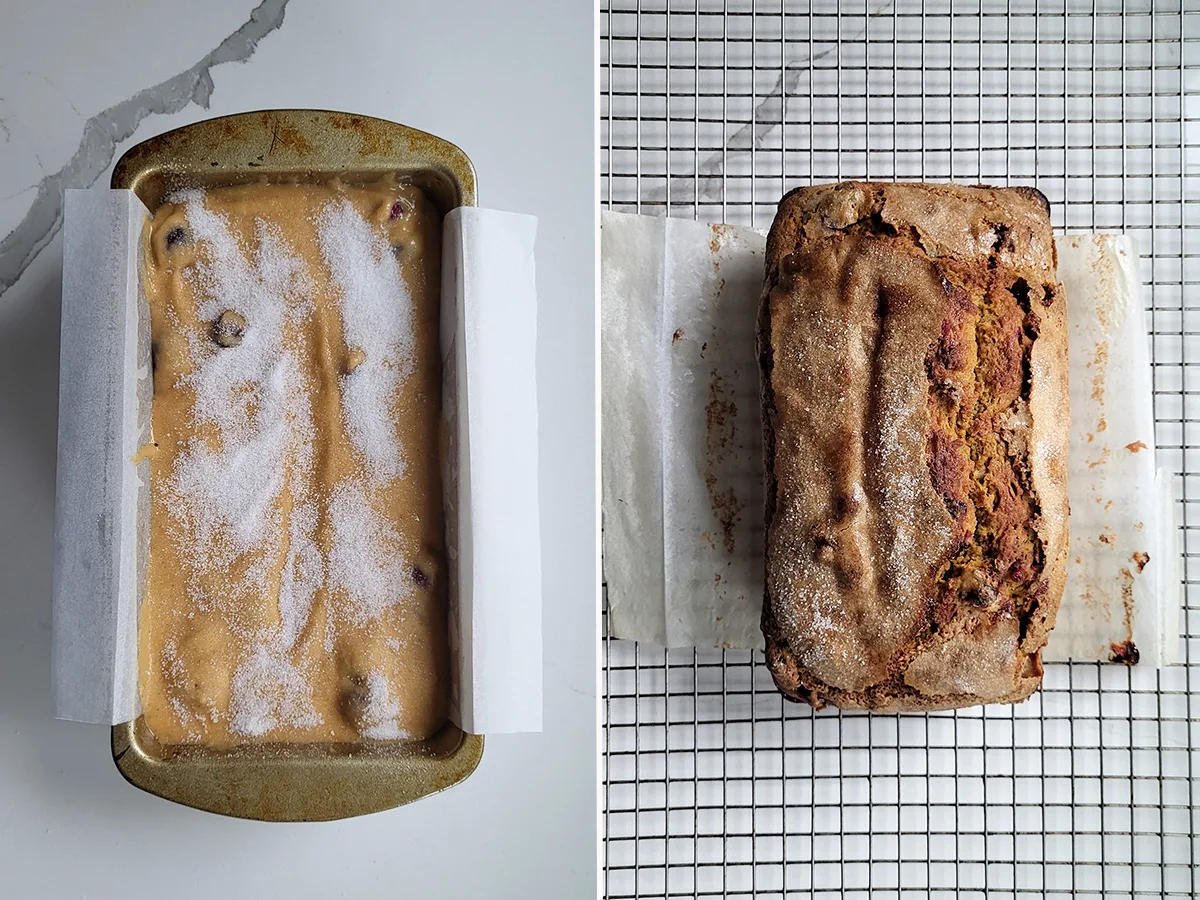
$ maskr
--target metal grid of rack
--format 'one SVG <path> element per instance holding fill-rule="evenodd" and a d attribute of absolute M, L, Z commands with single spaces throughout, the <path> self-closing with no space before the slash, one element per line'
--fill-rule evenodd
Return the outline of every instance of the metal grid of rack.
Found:
<path fill-rule="evenodd" d="M 1187 897 L 1199 895 L 1200 808 L 1200 586 L 1193 582 L 1200 538 L 1200 303 L 1191 297 L 1200 282 L 1200 9 L 1195 0 L 1109 2 L 1062 0 L 863 0 L 838 4 L 798 0 L 610 0 L 601 3 L 601 200 L 610 209 L 767 227 L 782 193 L 801 184 L 850 178 L 947 180 L 1036 186 L 1050 198 L 1056 229 L 1130 231 L 1140 243 L 1142 280 L 1149 288 L 1159 464 L 1176 473 L 1185 553 L 1182 665 L 1158 671 L 1094 663 L 1048 664 L 1042 692 L 1022 705 L 903 716 L 812 710 L 781 700 L 757 652 L 677 651 L 609 639 L 604 647 L 605 885 L 608 898 L 695 897 Z"/>

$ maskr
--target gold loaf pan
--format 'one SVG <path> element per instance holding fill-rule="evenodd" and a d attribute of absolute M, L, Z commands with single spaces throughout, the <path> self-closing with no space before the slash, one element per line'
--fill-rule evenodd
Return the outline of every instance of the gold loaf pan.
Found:
<path fill-rule="evenodd" d="M 429 740 L 414 742 L 346 744 L 248 744 L 227 752 L 193 746 L 167 747 L 159 744 L 140 717 L 112 728 L 112 754 L 119 771 L 132 784 L 165 799 L 220 814 L 269 821 L 314 821 L 344 818 L 392 808 L 453 786 L 470 776 L 483 754 L 483 737 L 465 733 L 449 722 Z M 176 189 L 209 188 L 252 182 L 317 182 L 336 176 L 347 182 L 366 182 L 394 172 L 422 188 L 443 215 L 458 206 L 475 206 L 475 174 L 469 158 L 457 147 L 435 136 L 381 119 L 323 110 L 267 110 L 210 119 L 159 135 L 131 148 L 117 163 L 110 183 L 113 189 L 131 189 L 152 212 Z"/>

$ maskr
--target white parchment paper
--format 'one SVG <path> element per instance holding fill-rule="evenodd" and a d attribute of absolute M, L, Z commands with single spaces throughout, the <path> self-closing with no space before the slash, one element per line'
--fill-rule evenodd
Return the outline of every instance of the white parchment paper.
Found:
<path fill-rule="evenodd" d="M 604 213 L 602 229 L 602 470 L 605 564 L 611 633 L 671 646 L 760 646 L 763 542 L 761 444 L 757 367 L 754 355 L 755 311 L 762 278 L 765 237 L 751 230 L 679 220 Z"/>
<path fill-rule="evenodd" d="M 459 209 L 446 216 L 443 229 L 442 344 L 446 383 L 444 402 L 450 444 L 446 490 L 451 586 L 452 718 L 467 731 L 489 734 L 540 730 L 542 701 L 541 570 L 537 467 L 535 218 L 491 210 Z M 144 592 L 149 510 L 148 464 L 132 462 L 148 438 L 150 405 L 149 314 L 139 286 L 139 246 L 146 210 L 130 191 L 67 191 L 65 235 L 52 653 L 55 717 L 114 725 L 137 716 L 137 610 Z"/>
<path fill-rule="evenodd" d="M 1161 542 L 1173 532 L 1173 504 L 1161 502 L 1159 491 L 1170 483 L 1165 474 L 1156 488 L 1154 428 L 1148 337 L 1137 270 L 1138 250 L 1132 237 L 1113 234 L 1075 234 L 1058 237 L 1059 273 L 1068 301 L 1072 420 L 1068 487 L 1071 510 L 1071 540 L 1067 587 L 1045 655 L 1046 659 L 1101 659 L 1128 657 L 1133 646 L 1141 663 L 1156 666 L 1177 661 L 1178 576 Z"/>
<path fill-rule="evenodd" d="M 146 209 L 132 192 L 67 190 L 65 198 L 64 253 L 52 628 L 52 693 L 56 717 L 87 722 L 113 724 L 133 719 L 140 711 L 136 672 L 138 606 L 144 593 L 149 514 L 148 461 L 131 462 L 149 439 L 151 393 L 149 315 L 138 281 L 138 253 Z"/>
<path fill-rule="evenodd" d="M 536 217 L 476 208 L 458 208 L 446 215 L 443 236 L 442 322 L 441 334 L 446 422 L 450 439 L 445 490 L 451 579 L 451 649 L 455 664 L 450 717 L 467 732 L 486 734 L 541 731 L 542 704 L 541 561 L 538 477 L 538 425 L 535 364 L 537 311 L 534 257 Z"/>
<path fill-rule="evenodd" d="M 762 648 L 762 463 L 754 332 L 766 236 L 757 230 L 606 212 L 602 218 L 602 462 L 605 570 L 611 635 L 674 647 Z M 1046 657 L 1108 660 L 1131 637 L 1145 666 L 1171 662 L 1178 646 L 1179 575 L 1169 478 L 1155 472 L 1148 342 L 1135 267 L 1138 254 L 1127 237 L 1090 235 L 1059 242 L 1059 263 L 1071 313 L 1071 383 L 1076 409 L 1069 474 L 1073 538 L 1069 584 Z M 1092 465 L 1099 433 L 1110 450 L 1101 465 Z M 1091 399 L 1096 377 L 1108 386 Z M 1098 417 L 1106 417 L 1108 431 L 1095 431 Z M 1094 352 L 1100 340 L 1108 341 L 1104 355 Z M 1086 382 L 1086 399 L 1076 400 L 1077 390 Z M 1125 628 L 1127 603 L 1133 635 Z"/>

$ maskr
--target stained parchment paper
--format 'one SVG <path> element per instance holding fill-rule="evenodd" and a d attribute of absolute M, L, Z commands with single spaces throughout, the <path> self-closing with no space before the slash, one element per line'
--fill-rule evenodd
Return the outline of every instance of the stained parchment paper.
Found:
<path fill-rule="evenodd" d="M 1133 238 L 1117 234 L 1075 234 L 1057 237 L 1060 276 L 1068 301 L 1072 423 L 1068 475 L 1071 535 L 1067 587 L 1045 655 L 1047 659 L 1109 659 L 1157 666 L 1177 661 L 1179 588 L 1177 557 L 1166 547 L 1174 530 L 1173 503 L 1163 502 L 1159 492 L 1170 485 L 1168 476 L 1156 474 L 1151 372 L 1145 314 L 1137 272 L 1138 252 Z"/>

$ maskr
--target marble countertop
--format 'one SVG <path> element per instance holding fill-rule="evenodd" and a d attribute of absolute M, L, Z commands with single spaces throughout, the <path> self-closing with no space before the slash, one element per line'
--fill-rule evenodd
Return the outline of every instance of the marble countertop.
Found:
<path fill-rule="evenodd" d="M 596 872 L 596 617 L 594 385 L 594 41 L 591 3 L 533 0 L 382 4 L 276 0 L 200 3 L 117 0 L 85 5 L 59 0 L 29 4 L 0 0 L 0 359 L 0 881 L 3 896 L 119 897 L 140 882 L 169 897 L 312 896 L 586 897 L 594 895 Z M 404 122 L 464 147 L 478 169 L 480 204 L 538 215 L 540 461 L 543 546 L 545 729 L 541 735 L 489 737 L 480 769 L 461 786 L 408 807 L 335 824 L 273 825 L 222 818 L 165 802 L 126 785 L 110 759 L 107 729 L 52 720 L 48 685 L 57 395 L 62 191 L 107 183 L 114 161 L 135 142 L 201 118 L 254 109 L 291 106 L 342 109 Z"/>

